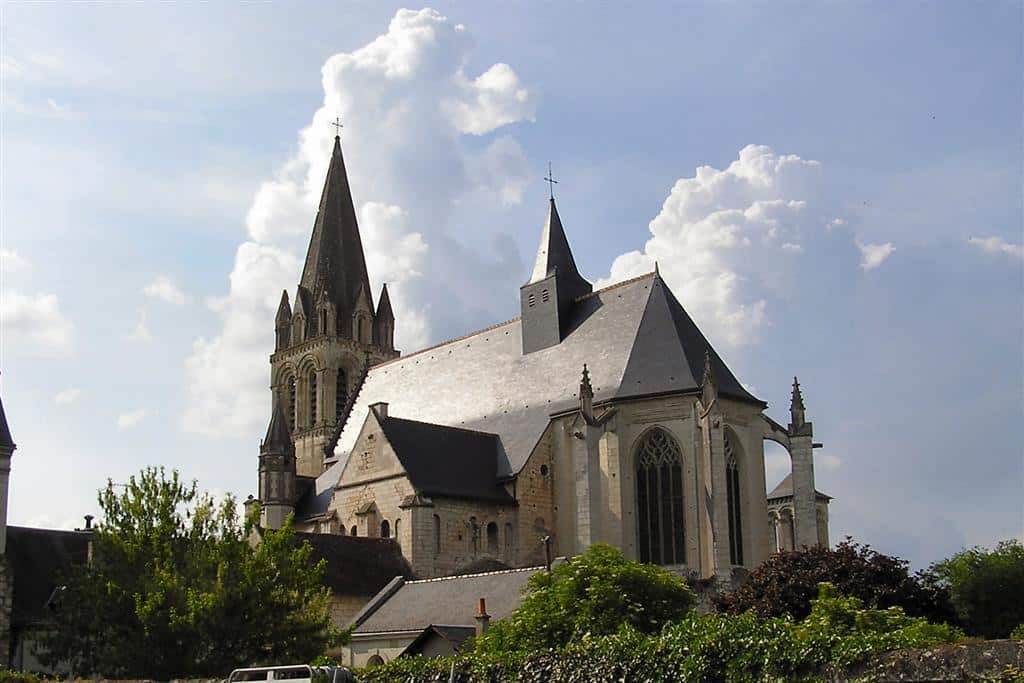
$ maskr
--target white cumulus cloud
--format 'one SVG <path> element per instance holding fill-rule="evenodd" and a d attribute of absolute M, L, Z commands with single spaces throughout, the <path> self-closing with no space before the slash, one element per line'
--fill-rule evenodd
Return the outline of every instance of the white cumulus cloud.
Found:
<path fill-rule="evenodd" d="M 1002 254 L 1019 259 L 1024 259 L 1024 245 L 1011 243 L 998 236 L 991 236 L 987 237 L 970 237 L 967 242 L 985 252 L 993 254 Z"/>
<path fill-rule="evenodd" d="M 494 305 L 489 294 L 499 283 L 513 291 L 522 266 L 511 240 L 488 221 L 488 212 L 520 201 L 529 171 L 521 146 L 506 133 L 494 134 L 510 124 L 533 119 L 537 100 L 511 66 L 499 62 L 475 74 L 466 72 L 474 45 L 466 28 L 431 9 L 396 11 L 385 32 L 355 51 L 332 55 L 322 67 L 323 103 L 299 135 L 298 152 L 258 188 L 246 217 L 249 239 L 237 249 L 228 294 L 211 302 L 223 320 L 218 334 L 197 340 L 186 363 L 187 405 L 182 421 L 184 429 L 209 435 L 244 434 L 266 418 L 270 398 L 267 389 L 268 357 L 273 345 L 273 319 L 282 288 L 293 294 L 332 150 L 331 120 L 341 116 L 345 162 L 356 205 L 375 301 L 387 281 L 396 318 L 395 345 L 408 352 L 442 335 L 464 330 L 469 318 Z M 460 231 L 460 211 L 485 206 L 468 229 Z M 491 250 L 479 249 L 481 239 Z"/>
<path fill-rule="evenodd" d="M 12 250 L 0 249 L 0 272 L 5 276 L 29 271 L 32 267 L 30 261 Z"/>
<path fill-rule="evenodd" d="M 5 339 L 21 344 L 38 353 L 65 353 L 71 350 L 74 333 L 74 326 L 61 310 L 57 295 L 51 294 L 25 294 L 17 290 L 5 287 L 0 293 L 0 324 L 3 328 Z"/>
<path fill-rule="evenodd" d="M 608 277 L 596 283 L 599 287 L 651 271 L 656 260 L 663 278 L 709 337 L 736 347 L 756 342 L 769 320 L 765 285 L 774 270 L 781 268 L 777 254 L 802 252 L 801 238 L 823 225 L 819 217 L 808 208 L 808 200 L 815 195 L 821 164 L 792 155 L 779 155 L 767 146 L 747 145 L 724 171 L 708 166 L 698 167 L 693 177 L 677 179 L 659 214 L 650 222 L 651 237 L 642 250 L 625 253 L 615 258 Z"/>
<path fill-rule="evenodd" d="M 187 297 L 169 277 L 161 275 L 143 287 L 143 292 L 146 296 L 174 305 L 184 305 L 187 301 Z"/>
<path fill-rule="evenodd" d="M 878 244 L 866 243 L 857 243 L 862 255 L 861 268 L 866 271 L 878 268 L 896 249 L 891 242 Z"/>
<path fill-rule="evenodd" d="M 74 403 L 81 395 L 81 390 L 77 388 L 68 388 L 57 393 L 54 398 L 54 403 L 58 405 L 66 405 Z"/>
<path fill-rule="evenodd" d="M 135 409 L 121 414 L 117 417 L 117 426 L 119 430 L 127 429 L 136 426 L 144 420 L 149 415 L 149 411 L 145 408 L 140 408 Z"/>

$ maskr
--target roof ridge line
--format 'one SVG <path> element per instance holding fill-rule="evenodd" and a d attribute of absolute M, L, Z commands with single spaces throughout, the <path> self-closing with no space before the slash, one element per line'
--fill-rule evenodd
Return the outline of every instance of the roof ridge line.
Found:
<path fill-rule="evenodd" d="M 545 569 L 544 565 L 530 567 L 514 568 L 503 570 L 496 570 L 492 571 L 451 576 L 439 577 L 406 581 L 404 585 L 417 584 L 422 584 L 467 578 L 528 571 Z"/>
<path fill-rule="evenodd" d="M 520 320 L 522 316 L 516 316 L 512 318 L 457 337 L 451 338 L 433 345 L 428 346 L 390 360 L 372 366 L 371 371 L 405 360 L 432 350 L 437 349 L 504 326 Z M 655 275 L 656 271 L 652 271 L 620 282 L 612 284 L 574 299 L 574 303 L 593 296 L 622 287 Z"/>
<path fill-rule="evenodd" d="M 492 437 L 501 438 L 498 434 L 491 432 L 487 432 L 455 426 L 445 425 L 439 423 L 435 423 L 409 419 L 396 416 L 389 415 L 382 421 L 385 422 L 392 420 L 396 420 L 409 423 L 426 425 L 445 429 L 458 431 Z"/>

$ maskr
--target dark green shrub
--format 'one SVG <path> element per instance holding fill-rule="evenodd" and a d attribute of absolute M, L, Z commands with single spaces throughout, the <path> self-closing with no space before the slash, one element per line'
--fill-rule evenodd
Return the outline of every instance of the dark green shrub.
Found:
<path fill-rule="evenodd" d="M 751 573 L 740 589 L 716 598 L 716 604 L 720 610 L 736 614 L 751 610 L 763 617 L 789 616 L 801 620 L 810 613 L 812 600 L 817 596 L 819 584 L 826 582 L 835 585 L 841 594 L 860 599 L 866 606 L 876 608 L 901 607 L 908 615 L 923 617 L 935 622 L 957 623 L 946 588 L 926 572 L 911 577 L 906 561 L 879 553 L 867 546 L 847 539 L 833 548 L 816 547 L 774 554 Z"/>
<path fill-rule="evenodd" d="M 953 605 L 964 628 L 969 634 L 989 638 L 1005 638 L 1024 621 L 1024 546 L 1017 539 L 1000 542 L 994 550 L 977 547 L 964 550 L 947 559 L 932 566 L 931 570 L 940 584 L 949 590 Z"/>

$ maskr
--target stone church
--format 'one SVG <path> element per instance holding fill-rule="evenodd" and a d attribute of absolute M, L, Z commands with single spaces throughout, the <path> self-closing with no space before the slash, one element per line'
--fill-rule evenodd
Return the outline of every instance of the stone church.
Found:
<path fill-rule="evenodd" d="M 828 543 L 828 497 L 815 491 L 812 429 L 795 379 L 788 426 L 765 415 L 767 404 L 743 388 L 656 271 L 597 291 L 578 271 L 554 199 L 550 200 L 533 269 L 520 291 L 519 317 L 404 356 L 393 347 L 395 320 L 386 286 L 373 298 L 339 137 L 333 151 L 301 278 L 293 298 L 283 292 L 275 323 L 275 350 L 271 357 L 272 416 L 259 456 L 259 498 L 263 527 L 277 528 L 293 513 L 297 529 L 315 533 L 395 539 L 414 573 L 421 578 L 445 576 L 481 560 L 496 560 L 513 567 L 542 564 L 547 554 L 571 556 L 598 542 L 612 544 L 629 557 L 706 577 L 729 578 L 734 569 L 753 568 L 776 550 Z M 765 489 L 764 440 L 779 442 L 791 456 L 792 472 L 769 496 Z"/>

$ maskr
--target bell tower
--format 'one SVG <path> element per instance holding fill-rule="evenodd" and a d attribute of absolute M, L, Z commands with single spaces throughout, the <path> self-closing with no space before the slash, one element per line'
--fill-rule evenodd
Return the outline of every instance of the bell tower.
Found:
<path fill-rule="evenodd" d="M 279 401 L 294 445 L 297 476 L 316 477 L 324 470 L 325 450 L 339 423 L 345 421 L 365 367 L 399 356 L 391 341 L 394 319 L 386 287 L 380 294 L 378 306 L 374 305 L 356 215 L 341 148 L 340 137 L 336 137 L 300 281 L 292 299 L 284 291 L 275 320 L 275 350 L 270 359 L 273 401 Z"/>

